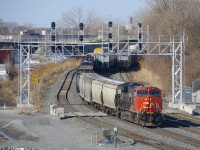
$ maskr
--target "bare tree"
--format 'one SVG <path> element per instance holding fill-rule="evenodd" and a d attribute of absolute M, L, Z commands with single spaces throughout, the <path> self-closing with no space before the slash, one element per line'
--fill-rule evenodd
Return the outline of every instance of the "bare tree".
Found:
<path fill-rule="evenodd" d="M 194 23 L 195 20 L 200 20 L 197 18 L 200 14 L 200 10 L 199 9 L 200 5 L 200 1 L 198 0 L 194 0 L 190 1 L 186 0 L 147 0 L 148 4 L 149 4 L 150 8 L 149 10 L 144 12 L 143 19 L 144 22 L 154 27 L 155 32 L 163 33 L 168 34 L 182 34 L 183 30 L 187 30 L 187 29 L 191 28 L 191 23 Z"/>
<path fill-rule="evenodd" d="M 200 62 L 199 56 L 200 54 L 200 18 L 199 20 L 200 12 L 200 0 L 145 0 L 149 5 L 149 7 L 141 13 L 142 21 L 144 25 L 150 25 L 150 35 L 182 35 L 184 31 L 188 38 L 186 47 L 185 58 L 185 77 L 186 85 L 191 85 L 191 81 L 196 79 L 200 77 L 200 66 L 198 65 Z M 165 86 L 163 90 L 166 91 L 171 91 L 169 83 L 171 83 L 171 69 L 170 71 L 171 63 L 171 58 L 167 57 L 158 57 L 154 58 L 150 57 L 145 59 L 147 65 L 149 69 L 156 74 L 160 76 L 162 82 Z M 158 63 L 160 65 L 154 65 Z"/>
<path fill-rule="evenodd" d="M 25 24 L 21 26 L 18 25 L 18 23 L 12 22 L 6 22 L 1 19 L 0 20 L 0 35 L 19 35 L 20 31 L 26 29 L 27 29 L 31 27 L 30 25 Z"/>
<path fill-rule="evenodd" d="M 62 25 L 68 28 L 78 28 L 79 24 L 80 23 L 84 23 L 84 29 L 86 33 L 94 33 L 95 29 L 99 27 L 100 20 L 101 20 L 97 15 L 95 11 L 96 10 L 85 10 L 84 8 L 80 7 L 76 7 L 72 9 L 67 11 L 68 12 L 63 12 L 62 16 Z"/>

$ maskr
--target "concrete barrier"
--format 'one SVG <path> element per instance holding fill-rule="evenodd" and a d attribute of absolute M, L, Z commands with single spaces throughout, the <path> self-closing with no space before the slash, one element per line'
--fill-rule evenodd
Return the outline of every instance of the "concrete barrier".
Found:
<path fill-rule="evenodd" d="M 172 108 L 173 109 L 179 109 L 180 104 L 178 103 L 171 103 L 173 102 L 169 103 L 168 107 Z"/>
<path fill-rule="evenodd" d="M 56 116 L 60 116 L 64 114 L 64 108 L 56 108 L 55 111 Z"/>
<path fill-rule="evenodd" d="M 183 103 L 181 103 L 179 109 L 179 110 L 184 111 L 190 114 L 191 115 L 195 114 L 194 113 L 195 108 L 196 110 L 196 105 L 187 105 Z"/>
<path fill-rule="evenodd" d="M 58 106 L 54 104 L 52 105 L 50 105 L 50 114 L 52 115 L 59 116 L 64 114 L 64 108 Z"/>
<path fill-rule="evenodd" d="M 55 114 L 54 109 L 54 107 L 57 105 L 54 104 L 52 105 L 50 105 L 50 114 L 53 115 Z"/>
<path fill-rule="evenodd" d="M 20 108 L 33 108 L 33 105 L 31 104 L 17 104 L 17 107 Z"/>
<path fill-rule="evenodd" d="M 195 114 L 194 113 L 195 108 L 196 110 L 196 105 L 192 105 L 183 103 L 169 103 L 169 106 L 167 106 L 173 109 L 177 109 L 188 113 L 191 115 Z"/>

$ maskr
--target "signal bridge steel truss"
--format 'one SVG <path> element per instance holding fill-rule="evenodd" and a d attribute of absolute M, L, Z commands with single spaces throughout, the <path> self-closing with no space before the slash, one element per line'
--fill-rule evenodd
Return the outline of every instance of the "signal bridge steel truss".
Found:
<path fill-rule="evenodd" d="M 162 41 L 156 42 L 141 42 L 142 46 L 141 50 L 138 49 L 137 46 L 139 43 L 130 42 L 126 43 L 118 42 L 120 43 L 114 43 L 114 48 L 119 47 L 119 44 L 124 45 L 122 48 L 117 50 L 117 55 L 125 55 L 129 56 L 132 55 L 155 56 L 168 56 L 172 57 L 172 102 L 175 103 L 183 103 L 182 96 L 183 98 L 183 92 L 182 94 L 183 88 L 183 54 L 184 56 L 183 52 L 184 44 L 182 39 L 180 37 L 180 40 L 178 41 L 173 40 L 168 42 L 160 42 Z M 129 49 L 130 45 L 134 45 L 137 47 L 134 49 Z"/>
<path fill-rule="evenodd" d="M 160 56 L 170 56 L 172 59 L 172 103 L 183 103 L 182 99 L 183 93 L 182 95 L 183 79 L 183 65 L 184 47 L 185 49 L 184 42 L 184 36 L 180 36 L 177 40 L 173 37 L 167 38 L 170 40 L 162 40 L 160 35 L 159 40 L 150 42 L 146 40 L 146 41 L 130 42 L 127 40 L 128 42 L 113 41 L 113 40 L 109 42 L 95 43 L 78 42 L 75 44 L 64 43 L 55 41 L 54 43 L 50 42 L 40 43 L 36 46 L 45 48 L 45 55 L 51 55 L 60 56 L 57 60 L 78 56 L 85 56 L 85 45 L 99 45 L 103 48 L 107 47 L 107 51 L 109 52 L 109 55 L 121 55 L 125 56 L 136 55 L 153 56 L 151 55 Z M 21 43 L 20 50 L 20 103 L 29 103 L 30 95 L 30 58 L 31 50 L 35 48 L 35 44 L 23 45 Z M 109 50 L 109 46 L 110 42 L 112 45 L 112 49 Z"/>
<path fill-rule="evenodd" d="M 20 85 L 19 102 L 21 104 L 30 104 L 30 45 L 20 45 Z"/>

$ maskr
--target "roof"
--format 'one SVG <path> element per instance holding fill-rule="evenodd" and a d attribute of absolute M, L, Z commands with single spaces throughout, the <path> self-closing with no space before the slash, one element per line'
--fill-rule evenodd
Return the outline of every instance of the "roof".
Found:
<path fill-rule="evenodd" d="M 82 73 L 82 75 L 87 77 L 90 78 L 103 82 L 110 84 L 119 85 L 124 84 L 124 82 L 119 81 L 104 77 L 104 76 L 99 75 L 95 73 Z"/>

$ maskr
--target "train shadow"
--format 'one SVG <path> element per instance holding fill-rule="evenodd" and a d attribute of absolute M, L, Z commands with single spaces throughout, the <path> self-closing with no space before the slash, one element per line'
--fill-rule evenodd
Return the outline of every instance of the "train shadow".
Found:
<path fill-rule="evenodd" d="M 159 127 L 160 128 L 182 128 L 186 127 L 184 128 L 192 127 L 196 128 L 200 127 L 200 123 L 193 122 L 185 119 L 180 119 L 180 118 L 167 115 L 165 115 L 165 119 Z"/>

